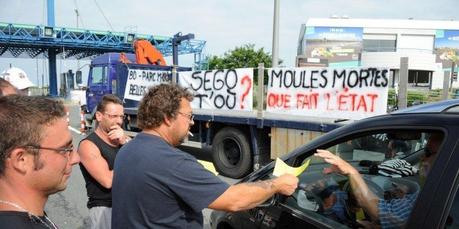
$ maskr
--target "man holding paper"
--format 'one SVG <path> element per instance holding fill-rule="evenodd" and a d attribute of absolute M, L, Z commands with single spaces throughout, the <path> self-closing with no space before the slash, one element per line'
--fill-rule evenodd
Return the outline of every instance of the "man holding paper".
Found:
<path fill-rule="evenodd" d="M 192 156 L 176 148 L 187 136 L 190 128 L 194 123 L 190 103 L 194 97 L 186 90 L 176 85 L 162 84 L 148 90 L 139 104 L 138 119 L 139 127 L 144 130 L 120 150 L 115 161 L 113 188 L 113 209 L 112 228 L 203 228 L 203 222 L 202 209 L 207 208 L 228 211 L 238 211 L 252 208 L 262 203 L 275 194 L 291 195 L 296 189 L 298 182 L 298 178 L 289 174 L 285 174 L 273 179 L 251 183 L 242 183 L 230 186 L 207 170 Z"/>

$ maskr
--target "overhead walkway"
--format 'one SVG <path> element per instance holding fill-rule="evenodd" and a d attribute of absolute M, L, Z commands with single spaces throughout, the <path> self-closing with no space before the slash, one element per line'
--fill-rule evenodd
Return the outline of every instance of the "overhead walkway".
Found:
<path fill-rule="evenodd" d="M 126 52 L 131 53 L 134 51 L 132 47 L 132 40 L 140 38 L 148 40 L 165 56 L 172 56 L 172 37 L 130 33 L 126 33 L 80 29 L 34 25 L 3 23 L 0 22 L 0 56 L 18 57 L 22 55 L 27 55 L 31 58 L 34 58 L 41 54 L 48 58 L 48 50 L 52 47 L 62 58 L 73 58 L 80 59 L 108 52 Z M 205 45 L 205 41 L 199 40 L 188 40 L 181 43 L 178 50 L 180 54 L 191 54 L 200 55 Z"/>
<path fill-rule="evenodd" d="M 134 53 L 132 42 L 136 39 L 140 38 L 148 40 L 165 56 L 169 56 L 173 54 L 172 43 L 173 37 L 150 35 L 131 33 L 125 33 L 106 31 L 100 31 L 38 25 L 4 23 L 0 22 L 0 57 L 48 58 L 49 62 L 49 68 L 50 96 L 57 96 L 57 88 L 56 57 L 81 59 L 109 52 L 119 52 Z M 206 42 L 201 40 L 196 40 L 192 39 L 182 41 L 178 47 L 178 54 L 193 54 L 198 67 L 201 60 L 202 51 Z"/>

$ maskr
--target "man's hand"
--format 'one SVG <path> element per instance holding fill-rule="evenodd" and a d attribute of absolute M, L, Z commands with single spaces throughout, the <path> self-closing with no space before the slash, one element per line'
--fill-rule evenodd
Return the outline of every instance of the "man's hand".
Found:
<path fill-rule="evenodd" d="M 126 143 L 127 138 L 124 133 L 124 130 L 118 125 L 114 125 L 110 127 L 110 132 L 109 130 L 108 136 L 110 140 L 111 141 L 119 143 L 117 144 L 122 144 Z"/>
<path fill-rule="evenodd" d="M 281 176 L 272 180 L 273 183 L 272 184 L 274 187 L 277 193 L 281 193 L 281 194 L 289 196 L 290 195 L 295 191 L 298 185 L 298 181 L 299 181 L 297 177 L 290 174 L 285 174 Z"/>
<path fill-rule="evenodd" d="M 342 159 L 338 156 L 326 150 L 323 150 L 317 149 L 317 153 L 313 155 L 323 159 L 328 163 L 332 165 L 331 167 L 327 168 L 324 169 L 324 173 L 327 174 L 335 172 L 345 175 L 359 174 L 358 173 L 358 172 L 354 167 L 344 160 Z"/>

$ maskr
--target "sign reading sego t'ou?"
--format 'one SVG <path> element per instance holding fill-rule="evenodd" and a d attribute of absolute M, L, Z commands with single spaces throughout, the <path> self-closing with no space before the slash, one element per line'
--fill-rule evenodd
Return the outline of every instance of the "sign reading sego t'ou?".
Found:
<path fill-rule="evenodd" d="M 266 99 L 267 109 L 269 112 L 290 114 L 306 116 L 314 116 L 328 118 L 351 119 L 358 119 L 386 113 L 387 103 L 388 88 L 390 73 L 389 69 L 365 68 L 338 69 L 328 68 L 274 68 L 268 70 L 268 90 Z"/>
<path fill-rule="evenodd" d="M 179 73 L 178 81 L 180 86 L 187 88 L 194 94 L 194 99 L 191 106 L 195 109 L 207 109 L 230 110 L 238 110 L 251 111 L 253 104 L 253 68 L 242 68 L 240 69 L 230 69 L 206 71 L 182 72 Z"/>

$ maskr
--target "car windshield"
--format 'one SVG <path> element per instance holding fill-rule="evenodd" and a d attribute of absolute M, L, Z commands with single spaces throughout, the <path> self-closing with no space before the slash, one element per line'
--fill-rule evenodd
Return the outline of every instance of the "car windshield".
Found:
<path fill-rule="evenodd" d="M 325 149 L 338 156 L 356 169 L 371 194 L 368 199 L 362 200 L 362 194 L 365 190 L 361 186 L 357 185 L 346 176 L 336 173 L 324 174 L 324 169 L 331 168 L 329 164 L 319 157 L 311 156 L 304 158 L 297 158 L 303 163 L 310 162 L 309 167 L 299 175 L 300 185 L 296 192 L 290 197 L 286 198 L 285 206 L 300 212 L 304 219 L 313 219 L 335 228 L 340 227 L 359 228 L 364 227 L 373 228 L 377 227 L 386 228 L 403 228 L 410 214 L 418 195 L 422 188 L 429 169 L 435 158 L 433 151 L 437 152 L 444 134 L 434 147 L 429 141 L 437 133 L 430 131 L 408 131 L 404 130 L 394 131 L 378 132 L 371 132 L 344 138 L 340 142 Z M 404 208 L 403 217 L 399 216 L 400 212 L 391 211 L 397 207 Z M 375 214 L 367 209 L 378 209 Z M 311 151 L 305 155 L 312 155 Z M 427 164 L 428 159 L 432 161 Z"/>

